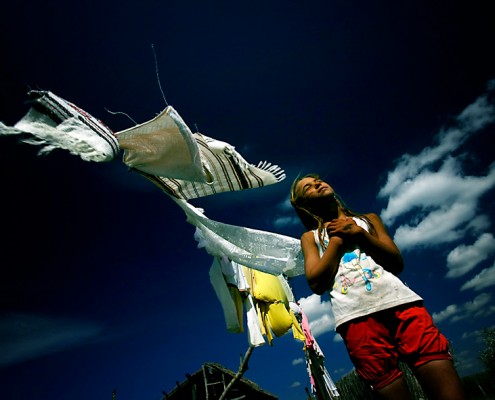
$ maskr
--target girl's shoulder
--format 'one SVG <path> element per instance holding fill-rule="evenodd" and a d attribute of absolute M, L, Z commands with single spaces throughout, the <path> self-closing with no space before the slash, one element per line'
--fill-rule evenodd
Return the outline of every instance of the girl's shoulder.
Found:
<path fill-rule="evenodd" d="M 356 223 L 361 227 L 373 234 L 377 225 L 379 226 L 382 224 L 381 221 L 380 217 L 375 213 L 366 213 L 364 214 L 356 215 L 353 217 Z"/>
<path fill-rule="evenodd" d="M 301 237 L 301 245 L 303 248 L 306 247 L 310 247 L 317 246 L 318 239 L 318 233 L 314 230 L 310 230 L 305 232 L 304 232 Z"/>
<path fill-rule="evenodd" d="M 302 241 L 314 238 L 314 232 L 313 230 L 309 230 L 309 231 L 304 232 L 301 237 L 301 241 Z"/>
<path fill-rule="evenodd" d="M 378 224 L 383 224 L 383 223 L 379 215 L 375 213 L 365 213 L 367 214 L 363 214 L 373 225 Z"/>
<path fill-rule="evenodd" d="M 361 215 L 368 218 L 374 219 L 381 218 L 378 216 L 379 215 L 373 212 L 369 212 L 371 213 L 365 213 Z"/>
<path fill-rule="evenodd" d="M 372 223 L 375 223 L 377 221 L 381 221 L 381 220 L 378 214 L 372 212 L 370 213 L 363 214 L 364 217 Z"/>

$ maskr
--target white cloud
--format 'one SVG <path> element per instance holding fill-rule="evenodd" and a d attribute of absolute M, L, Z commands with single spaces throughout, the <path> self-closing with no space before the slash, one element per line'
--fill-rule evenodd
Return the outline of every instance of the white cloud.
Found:
<path fill-rule="evenodd" d="M 0 366 L 4 366 L 18 363 L 44 355 L 55 353 L 78 345 L 87 340 L 95 337 L 102 332 L 102 328 L 96 324 L 41 315 L 25 314 L 15 314 L 0 317 Z"/>
<path fill-rule="evenodd" d="M 380 190 L 379 195 L 381 197 L 391 196 L 399 191 L 403 187 L 403 183 L 416 176 L 424 167 L 429 166 L 458 149 L 469 137 L 472 134 L 495 121 L 495 109 L 489 100 L 488 95 L 482 95 L 460 113 L 456 118 L 457 126 L 440 132 L 435 139 L 438 143 L 433 147 L 427 147 L 419 154 L 415 156 L 407 154 L 401 157 L 398 161 L 397 168 L 388 174 L 388 178 L 384 187 Z M 489 90 L 493 90 L 493 85 L 489 84 Z"/>
<path fill-rule="evenodd" d="M 292 366 L 303 364 L 305 363 L 305 360 L 302 358 L 297 358 L 292 361 Z"/>
<path fill-rule="evenodd" d="M 469 229 L 477 228 L 476 224 L 469 222 L 476 217 L 478 206 L 479 198 L 489 190 L 495 187 L 495 165 L 492 165 L 488 174 L 481 177 L 464 177 L 457 175 L 458 161 L 449 158 L 438 172 L 434 173 L 429 171 L 419 174 L 415 179 L 405 183 L 399 192 L 390 198 L 387 208 L 382 211 L 382 218 L 386 224 L 390 224 L 399 216 L 414 211 L 419 212 L 409 222 L 398 227 L 394 236 L 394 240 L 401 249 L 407 249 L 419 245 L 431 245 L 451 242 L 462 238 Z M 476 221 L 479 225 L 485 220 L 479 217 Z"/>
<path fill-rule="evenodd" d="M 473 278 L 462 285 L 461 291 L 469 289 L 474 289 L 475 291 L 479 291 L 491 286 L 495 286 L 495 263 L 491 267 L 483 269 L 482 271 Z"/>
<path fill-rule="evenodd" d="M 394 241 L 401 250 L 405 250 L 417 246 L 426 246 L 452 242 L 463 237 L 465 230 L 461 228 L 458 230 L 456 229 L 461 222 L 465 222 L 465 219 L 474 213 L 470 205 L 464 204 L 454 204 L 449 208 L 443 208 L 431 212 L 420 221 L 416 226 L 407 225 L 402 225 L 397 228 L 394 237 Z"/>
<path fill-rule="evenodd" d="M 334 331 L 335 325 L 333 314 L 331 310 L 331 303 L 328 301 L 321 301 L 321 296 L 313 294 L 308 297 L 299 299 L 298 303 L 308 318 L 312 335 L 316 337 L 324 333 Z"/>
<path fill-rule="evenodd" d="M 289 386 L 292 388 L 296 388 L 301 386 L 301 382 L 297 381 L 295 381 Z"/>
<path fill-rule="evenodd" d="M 461 338 L 465 343 L 466 349 L 460 352 L 454 351 L 454 357 L 457 363 L 457 368 L 462 375 L 468 375 L 483 369 L 484 367 L 479 357 L 479 352 L 486 346 L 483 334 L 484 328 L 477 330 L 471 330 L 463 332 Z M 489 326 L 484 327 L 493 327 L 493 325 Z"/>
<path fill-rule="evenodd" d="M 344 376 L 350 373 L 355 369 L 353 368 L 349 370 L 344 368 L 333 369 L 333 374 L 337 375 L 341 375 Z"/>
<path fill-rule="evenodd" d="M 478 264 L 492 256 L 495 252 L 495 239 L 491 233 L 483 233 L 476 241 L 473 245 L 460 245 L 450 252 L 447 257 L 447 266 L 449 270 L 446 276 L 449 278 L 455 278 L 463 275 L 475 268 Z"/>
<path fill-rule="evenodd" d="M 465 350 L 460 352 L 454 352 L 454 358 L 456 362 L 456 368 L 458 372 L 462 375 L 468 375 L 474 371 L 479 370 L 479 365 L 480 361 L 477 352 L 473 352 L 472 350 Z"/>
<path fill-rule="evenodd" d="M 275 219 L 273 223 L 275 227 L 280 228 L 291 226 L 294 226 L 302 224 L 297 216 L 280 216 Z"/>
<path fill-rule="evenodd" d="M 432 316 L 433 320 L 438 323 L 448 319 L 452 318 L 459 313 L 459 308 L 456 304 L 452 304 L 450 305 L 449 305 L 443 310 L 437 313 L 433 313 Z"/>
<path fill-rule="evenodd" d="M 476 99 L 473 103 L 469 105 L 461 112 L 457 118 L 460 125 L 465 132 L 470 133 L 477 131 L 489 124 L 494 122 L 495 118 L 493 105 L 490 100 L 488 95 L 482 95 Z M 490 81 L 487 86 L 489 92 L 494 90 L 494 81 Z"/>
<path fill-rule="evenodd" d="M 278 204 L 277 204 L 276 208 L 281 211 L 293 211 L 293 207 L 290 202 L 290 198 L 288 196 L 284 201 Z"/>
<path fill-rule="evenodd" d="M 453 304 L 449 305 L 443 310 L 437 313 L 433 313 L 432 316 L 436 323 L 447 321 L 452 323 L 469 318 L 470 319 L 485 318 L 495 313 L 495 305 L 492 301 L 492 295 L 489 293 L 482 293 L 472 300 L 460 305 Z"/>
<path fill-rule="evenodd" d="M 471 231 L 478 234 L 485 231 L 490 227 L 491 223 L 488 215 L 484 214 L 479 214 L 471 220 L 467 224 L 466 228 Z"/>
<path fill-rule="evenodd" d="M 275 212 L 274 225 L 275 227 L 280 228 L 288 227 L 293 226 L 302 225 L 292 205 L 288 196 L 283 202 L 277 204 L 275 208 L 276 214 Z"/>
<path fill-rule="evenodd" d="M 456 202 L 467 203 L 471 203 L 495 185 L 495 165 L 492 165 L 487 176 L 481 177 L 465 177 L 461 175 L 462 166 L 461 160 L 451 157 L 447 157 L 442 163 L 440 167 L 437 171 L 426 170 L 418 173 L 414 178 L 409 179 L 401 184 L 397 191 L 391 194 L 387 207 L 381 214 L 385 222 L 389 224 L 393 222 L 399 216 L 405 214 L 413 209 L 422 209 L 426 210 L 440 206 Z"/>
<path fill-rule="evenodd" d="M 495 163 L 490 166 L 486 175 L 478 176 L 466 176 L 463 171 L 463 163 L 467 156 L 460 148 L 470 136 L 495 121 L 495 107 L 490 103 L 488 95 L 482 95 L 455 118 L 456 126 L 441 131 L 435 138 L 435 145 L 426 148 L 417 155 L 406 154 L 399 159 L 394 170 L 389 172 L 387 181 L 379 193 L 379 197 L 387 198 L 387 207 L 381 211 L 381 216 L 386 225 L 392 225 L 400 216 L 406 220 L 396 229 L 394 240 L 402 251 L 418 246 L 436 245 L 460 240 L 470 231 L 477 233 L 489 226 L 489 218 L 478 211 L 480 198 L 487 192 L 495 187 Z"/>
<path fill-rule="evenodd" d="M 480 330 L 477 330 L 473 331 L 469 331 L 463 332 L 463 333 L 461 337 L 464 340 L 473 340 L 476 342 L 483 342 L 482 333 L 482 331 Z"/>

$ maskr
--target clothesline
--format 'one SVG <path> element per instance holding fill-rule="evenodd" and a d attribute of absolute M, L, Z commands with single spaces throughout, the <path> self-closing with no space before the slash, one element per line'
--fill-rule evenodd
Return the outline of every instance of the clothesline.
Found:
<path fill-rule="evenodd" d="M 304 332 L 289 304 L 296 301 L 283 276 L 290 278 L 304 274 L 304 263 L 299 240 L 285 235 L 223 223 L 207 218 L 202 210 L 191 205 L 187 200 L 223 192 L 257 188 L 282 181 L 286 176 L 281 168 L 264 160 L 256 165 L 249 163 L 229 144 L 198 133 L 193 133 L 174 108 L 168 105 L 158 116 L 143 124 L 115 133 L 99 120 L 77 106 L 48 91 L 30 91 L 31 107 L 23 118 L 12 127 L 0 123 L 0 135 L 19 135 L 22 142 L 40 146 L 40 154 L 46 154 L 56 149 L 66 150 L 86 161 L 103 162 L 113 161 L 122 150 L 124 163 L 155 184 L 183 210 L 187 221 L 196 227 L 195 239 L 214 259 L 210 272 L 210 279 L 221 302 L 229 331 L 241 330 L 238 310 L 239 303 L 231 299 L 220 283 L 225 277 L 220 267 L 222 263 L 234 266 L 240 280 L 237 289 L 251 294 L 244 296 L 243 303 L 247 310 L 248 332 L 251 346 L 264 344 L 263 334 L 271 343 L 273 331 L 277 337 L 292 329 L 295 338 L 306 342 L 306 354 L 313 392 L 321 399 L 331 399 L 338 395 L 329 374 L 323 366 L 323 353 L 308 341 L 309 324 Z M 263 279 L 271 282 L 259 293 Z M 246 272 L 251 277 L 249 285 L 246 280 Z"/>

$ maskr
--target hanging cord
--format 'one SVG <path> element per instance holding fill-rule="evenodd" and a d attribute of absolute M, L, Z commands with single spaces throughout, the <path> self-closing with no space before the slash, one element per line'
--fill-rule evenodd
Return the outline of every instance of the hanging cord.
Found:
<path fill-rule="evenodd" d="M 123 115 L 130 119 L 136 126 L 137 124 L 137 122 L 126 113 L 124 112 L 115 112 L 108 110 L 110 109 L 105 108 L 105 110 L 109 113 L 113 115 Z"/>
<path fill-rule="evenodd" d="M 163 98 L 166 106 L 168 106 L 169 105 L 164 94 L 161 84 L 159 74 L 158 63 L 156 54 L 153 43 L 152 45 L 151 43 L 152 52 L 153 51 L 155 66 L 156 75 L 159 88 Z M 105 110 L 109 113 L 113 115 L 124 115 L 136 125 L 137 125 L 137 122 L 126 113 L 124 112 L 115 112 L 105 108 Z"/>
<path fill-rule="evenodd" d="M 151 46 L 153 52 L 155 63 L 155 67 L 156 75 L 159 87 L 160 90 L 166 106 L 170 106 L 169 105 L 164 94 L 161 84 L 159 74 L 158 63 L 156 54 L 153 43 Z"/>

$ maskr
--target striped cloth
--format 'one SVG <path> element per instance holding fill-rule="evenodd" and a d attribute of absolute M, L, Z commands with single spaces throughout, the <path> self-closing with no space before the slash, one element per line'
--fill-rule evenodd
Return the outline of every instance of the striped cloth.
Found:
<path fill-rule="evenodd" d="M 169 177 L 159 176 L 143 173 L 143 175 L 165 192 L 170 195 L 179 199 L 188 200 L 229 191 L 236 191 L 262 187 L 282 181 L 286 176 L 283 169 L 266 161 L 261 161 L 256 165 L 250 164 L 229 144 L 195 132 L 193 136 L 198 144 L 201 155 L 211 175 L 211 182 L 198 182 L 176 179 Z"/>
<path fill-rule="evenodd" d="M 23 118 L 12 127 L 0 123 L 0 135 L 22 135 L 21 141 L 25 143 L 40 146 L 40 154 L 46 154 L 55 149 L 61 149 L 68 150 L 71 154 L 79 156 L 86 161 L 104 162 L 113 160 L 120 150 L 118 141 L 113 132 L 99 120 L 75 105 L 48 91 L 30 91 L 28 94 L 31 107 Z M 29 137 L 23 137 L 28 133 Z"/>
<path fill-rule="evenodd" d="M 229 191 L 235 191 L 261 187 L 282 181 L 287 176 L 279 166 L 263 161 L 255 165 L 249 163 L 228 143 L 197 133 L 193 133 L 174 108 L 169 106 L 155 118 L 145 123 L 117 133 L 120 146 L 124 151 L 123 162 L 140 173 L 168 194 L 176 198 L 187 200 Z"/>
<path fill-rule="evenodd" d="M 255 166 L 249 163 L 229 144 L 198 133 L 193 133 L 174 108 L 169 106 L 153 119 L 120 132 L 115 133 L 99 120 L 74 104 L 48 91 L 28 91 L 31 107 L 25 116 L 11 128 L 0 122 L 0 135 L 19 135 L 24 143 L 40 146 L 39 154 L 46 154 L 56 149 L 63 149 L 88 161 L 102 162 L 113 160 L 123 150 L 123 162 L 143 175 L 173 197 L 186 200 L 228 191 L 234 191 L 265 186 L 279 182 L 285 178 L 285 173 L 280 167 L 264 161 Z"/>

